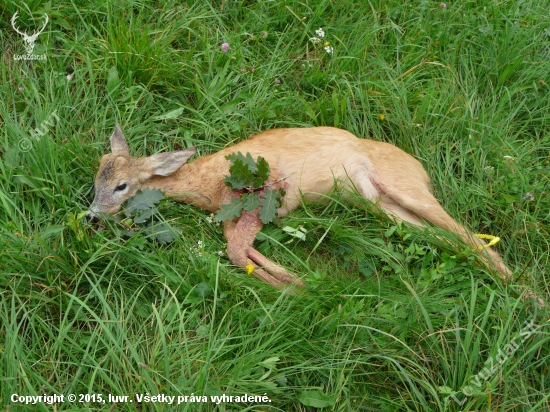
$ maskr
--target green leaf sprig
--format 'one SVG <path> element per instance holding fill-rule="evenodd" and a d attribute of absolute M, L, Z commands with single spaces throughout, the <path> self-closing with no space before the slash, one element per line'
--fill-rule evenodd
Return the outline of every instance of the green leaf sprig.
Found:
<path fill-rule="evenodd" d="M 260 207 L 259 214 L 261 221 L 265 224 L 272 222 L 277 214 L 277 210 L 281 204 L 281 199 L 284 194 L 284 189 L 271 189 L 266 182 L 270 174 L 270 170 L 268 162 L 260 155 L 256 162 L 248 151 L 245 156 L 240 152 L 225 156 L 225 158 L 231 162 L 229 170 L 230 174 L 224 178 L 224 183 L 234 191 L 244 191 L 239 198 L 232 198 L 231 203 L 222 205 L 216 216 L 216 220 L 220 222 L 233 219 L 241 215 L 243 210 L 251 212 Z"/>
<path fill-rule="evenodd" d="M 164 194 L 161 190 L 146 188 L 143 190 L 138 190 L 136 194 L 125 202 L 122 208 L 125 219 L 118 215 L 113 216 L 105 214 L 104 218 L 115 223 L 123 229 L 116 229 L 119 235 L 126 238 L 130 238 L 135 235 L 141 232 L 157 240 L 162 243 L 171 243 L 181 232 L 180 228 L 172 227 L 168 222 L 161 222 L 155 217 L 158 213 L 157 204 L 164 198 Z"/>

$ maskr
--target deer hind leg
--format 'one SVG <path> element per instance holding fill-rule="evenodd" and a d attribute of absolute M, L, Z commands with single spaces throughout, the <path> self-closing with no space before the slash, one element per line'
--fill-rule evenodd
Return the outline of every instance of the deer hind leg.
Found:
<path fill-rule="evenodd" d="M 449 216 L 433 196 L 426 187 L 425 191 L 416 192 L 413 196 L 401 194 L 393 195 L 401 205 L 417 215 L 448 231 L 457 233 L 465 243 L 474 246 L 483 246 L 487 244 L 484 241 L 475 237 L 473 233 L 469 231 Z M 500 279 L 504 282 L 512 281 L 512 272 L 503 261 L 501 256 L 495 251 L 490 248 L 482 248 L 479 252 L 481 257 L 487 262 L 492 265 L 498 270 Z M 546 307 L 546 302 L 530 289 L 526 289 L 523 295 L 523 300 L 532 299 L 536 301 L 540 307 Z"/>
<path fill-rule="evenodd" d="M 282 288 L 286 285 L 293 284 L 300 286 L 305 286 L 301 280 L 295 275 L 290 273 L 285 269 L 272 262 L 255 249 L 252 246 L 254 239 L 263 226 L 257 212 L 245 212 L 235 221 L 226 221 L 224 225 L 224 233 L 228 241 L 227 251 L 229 259 L 236 265 L 246 269 L 246 265 L 251 265 L 255 268 L 252 273 L 255 277 L 278 288 Z"/>
<path fill-rule="evenodd" d="M 487 245 L 484 241 L 475 237 L 473 233 L 469 231 L 453 219 L 442 207 L 427 188 L 413 191 L 388 193 L 389 197 L 402 208 L 410 213 L 423 219 L 427 220 L 445 230 L 458 234 L 465 243 L 477 247 Z M 504 281 L 510 280 L 511 271 L 505 264 L 499 254 L 490 248 L 483 248 L 479 252 L 481 257 L 493 265 L 499 272 L 499 277 Z M 411 221 L 405 218 L 403 219 Z"/>
<path fill-rule="evenodd" d="M 416 191 L 414 195 L 410 195 L 410 192 L 392 193 L 393 200 L 390 203 L 394 204 L 398 202 L 400 207 L 394 208 L 390 208 L 389 211 L 404 220 L 414 223 L 418 216 L 448 231 L 457 233 L 465 243 L 474 246 L 484 246 L 486 243 L 482 240 L 475 237 L 473 233 L 469 231 L 453 219 L 442 207 L 433 196 L 427 188 L 424 190 Z M 506 265 L 499 254 L 490 248 L 482 248 L 479 252 L 481 257 L 487 262 L 498 270 L 500 279 L 504 282 L 512 281 L 512 272 Z M 546 307 L 546 302 L 530 289 L 526 289 L 522 297 L 524 300 L 531 299 L 537 302 L 540 307 Z M 412 213 L 414 220 L 408 220 L 408 217 Z M 380 205 L 383 207 L 383 200 Z M 404 209 L 406 213 L 401 213 Z"/>

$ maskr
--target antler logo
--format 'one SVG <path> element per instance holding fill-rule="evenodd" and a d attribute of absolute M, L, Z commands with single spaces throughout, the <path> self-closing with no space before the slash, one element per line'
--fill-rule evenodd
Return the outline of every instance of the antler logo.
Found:
<path fill-rule="evenodd" d="M 49 20 L 47 15 L 48 14 L 44 13 L 45 20 L 44 24 L 40 30 L 33 34 L 29 36 L 26 32 L 22 32 L 18 30 L 15 23 L 18 15 L 17 11 L 13 16 L 11 20 L 12 26 L 16 32 L 22 36 L 25 42 L 25 48 L 28 55 L 32 54 L 35 44 L 37 37 L 42 33 L 46 26 Z"/>

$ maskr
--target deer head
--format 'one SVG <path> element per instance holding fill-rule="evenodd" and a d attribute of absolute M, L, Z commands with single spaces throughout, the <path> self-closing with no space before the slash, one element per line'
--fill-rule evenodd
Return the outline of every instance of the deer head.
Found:
<path fill-rule="evenodd" d="M 25 32 L 22 32 L 18 30 L 15 24 L 18 15 L 17 11 L 13 16 L 11 20 L 12 26 L 16 32 L 22 36 L 26 44 L 25 47 L 27 54 L 32 54 L 34 47 L 35 42 L 39 34 L 41 34 L 45 28 L 49 20 L 47 15 L 48 14 L 44 13 L 45 20 L 44 24 L 40 30 L 30 36 Z"/>
<path fill-rule="evenodd" d="M 127 142 L 122 132 L 119 124 L 117 124 L 110 139 L 112 153 L 104 156 L 101 160 L 100 167 L 95 179 L 95 197 L 86 216 L 89 221 L 96 224 L 99 220 L 97 213 L 113 214 L 119 211 L 121 204 L 126 200 L 135 195 L 138 190 L 153 176 L 170 176 L 184 165 L 196 151 L 195 147 L 180 151 L 160 153 L 149 157 L 141 158 L 135 158 L 130 156 Z"/>

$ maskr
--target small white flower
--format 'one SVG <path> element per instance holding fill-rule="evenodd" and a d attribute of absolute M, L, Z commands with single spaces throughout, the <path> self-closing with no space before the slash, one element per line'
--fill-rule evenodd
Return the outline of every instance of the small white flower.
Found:
<path fill-rule="evenodd" d="M 216 226 L 220 226 L 221 222 L 216 221 L 215 219 L 215 215 L 216 214 L 212 213 L 207 217 L 205 218 L 208 223 L 213 224 Z"/>
<path fill-rule="evenodd" d="M 223 256 L 223 250 L 222 252 L 221 250 L 217 252 L 218 256 L 221 257 Z"/>
<path fill-rule="evenodd" d="M 310 41 L 314 44 L 317 44 L 321 42 L 321 40 L 320 39 L 316 37 L 312 37 L 311 39 L 310 37 Z"/>
<path fill-rule="evenodd" d="M 484 169 L 487 174 L 489 175 L 493 173 L 494 171 L 494 167 L 490 166 L 486 166 Z"/>
<path fill-rule="evenodd" d="M 325 34 L 325 33 L 322 28 L 320 28 L 314 32 L 321 38 L 324 38 Z"/>
<path fill-rule="evenodd" d="M 198 247 L 201 248 L 203 247 L 203 244 L 201 240 L 200 240 L 196 243 L 198 243 Z"/>
<path fill-rule="evenodd" d="M 333 54 L 333 47 L 331 46 L 327 46 L 323 48 L 325 49 L 325 51 L 329 54 Z"/>

